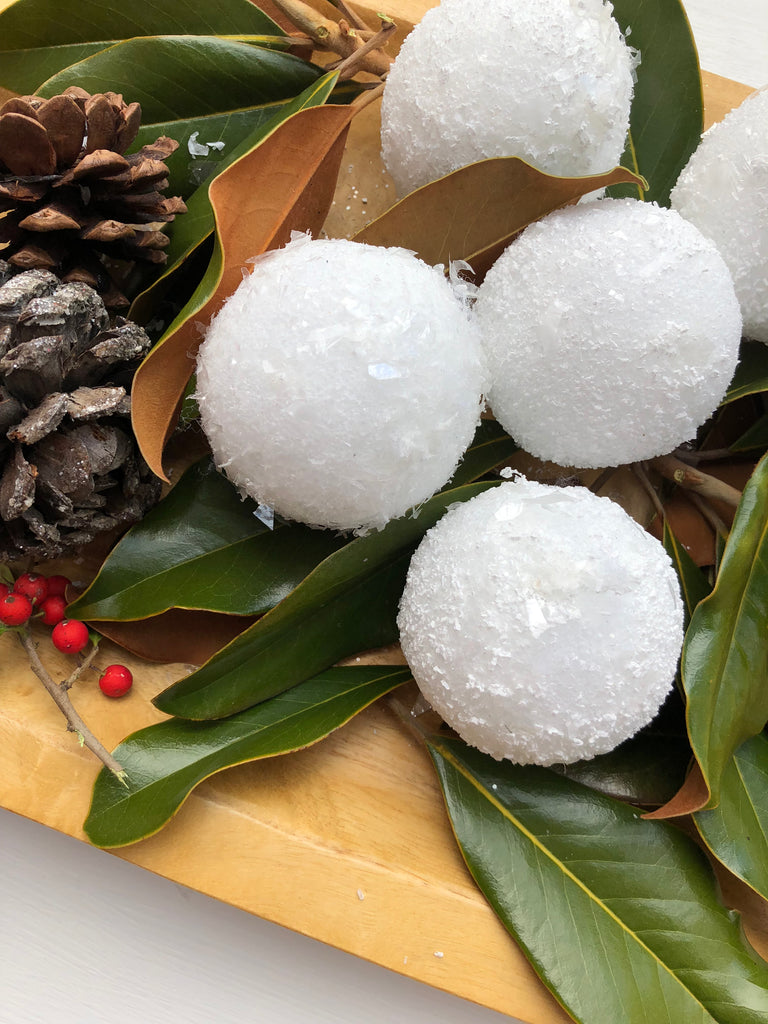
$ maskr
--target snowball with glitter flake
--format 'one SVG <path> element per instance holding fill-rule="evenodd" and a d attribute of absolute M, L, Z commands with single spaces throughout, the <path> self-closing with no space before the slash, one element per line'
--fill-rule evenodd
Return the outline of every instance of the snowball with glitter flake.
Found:
<path fill-rule="evenodd" d="M 683 638 L 683 610 L 677 577 L 664 548 L 613 502 L 581 487 L 559 488 L 519 479 L 499 486 L 453 508 L 426 535 L 411 560 L 398 618 L 402 647 L 413 674 L 427 700 L 467 742 L 494 757 L 525 764 L 567 763 L 607 753 L 651 721 L 672 687 Z"/>
<path fill-rule="evenodd" d="M 598 0 L 445 0 L 426 14 L 405 41 L 387 77 L 382 106 L 382 155 L 401 196 L 459 167 L 488 157 L 517 156 L 552 175 L 581 176 L 607 171 L 620 162 L 628 128 L 636 56 L 624 40 L 608 5 Z"/>
<path fill-rule="evenodd" d="M 649 203 L 628 199 L 599 201 L 565 208 L 528 227 L 494 264 L 480 289 L 476 308 L 492 375 L 488 400 L 498 420 L 523 448 L 539 457 L 565 465 L 599 467 L 629 463 L 665 454 L 692 438 L 721 401 L 737 365 L 742 321 L 730 274 L 714 245 L 678 214 Z"/>
<path fill-rule="evenodd" d="M 428 498 L 448 480 L 472 438 L 479 418 L 485 373 L 478 333 L 463 298 L 438 268 L 429 267 L 406 250 L 378 248 L 344 240 L 314 240 L 302 235 L 282 249 L 262 256 L 212 323 L 198 358 L 198 394 L 202 423 L 217 463 L 238 488 L 284 517 L 340 530 L 377 528 Z"/>
<path fill-rule="evenodd" d="M 738 107 L 706 133 L 681 174 L 671 196 L 672 206 L 716 244 L 731 272 L 742 310 L 745 336 L 768 344 L 768 87 L 752 94 Z"/>

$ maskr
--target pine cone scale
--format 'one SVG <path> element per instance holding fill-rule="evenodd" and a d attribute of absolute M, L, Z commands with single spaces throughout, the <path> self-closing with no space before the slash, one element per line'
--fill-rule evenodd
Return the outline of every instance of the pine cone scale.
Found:
<path fill-rule="evenodd" d="M 56 154 L 45 129 L 38 120 L 21 113 L 9 112 L 0 119 L 0 162 L 14 175 L 50 175 L 56 170 Z"/>
<path fill-rule="evenodd" d="M 159 497 L 159 485 L 141 459 L 130 429 L 130 382 L 136 366 L 151 344 L 141 327 L 118 318 L 112 326 L 100 297 L 84 283 L 62 284 L 52 275 L 35 271 L 9 278 L 0 288 L 0 329 L 10 334 L 11 349 L 0 360 L 0 556 L 6 561 L 27 554 L 48 559 L 90 541 L 101 530 L 128 525 L 140 517 Z M 0 260 L 0 280 L 7 273 Z"/>
<path fill-rule="evenodd" d="M 30 445 L 38 442 L 58 427 L 68 410 L 69 402 L 69 396 L 61 392 L 53 392 L 45 397 L 42 402 L 18 423 L 16 427 L 6 433 L 9 440 Z"/>
<path fill-rule="evenodd" d="M 36 113 L 37 118 L 45 129 L 56 154 L 58 167 L 69 167 L 77 158 L 81 149 L 87 126 L 85 113 L 72 97 L 63 95 L 51 97 Z"/>
<path fill-rule="evenodd" d="M 113 308 L 129 304 L 112 275 L 120 273 L 118 261 L 164 264 L 166 239 L 157 228 L 187 209 L 181 198 L 165 199 L 162 193 L 168 186 L 168 169 L 163 160 L 179 147 L 176 141 L 163 136 L 126 158 L 123 153 L 134 140 L 142 121 L 140 104 L 126 104 L 120 94 L 109 92 L 92 96 L 76 86 L 46 101 L 38 97 L 14 97 L 0 107 L 0 213 L 0 242 L 4 258 L 19 270 L 50 269 L 66 280 L 85 280 L 99 289 Z M 154 225 L 154 233 L 133 246 L 133 233 L 144 224 Z"/>
<path fill-rule="evenodd" d="M 7 462 L 0 480 L 0 517 L 7 522 L 16 519 L 32 506 L 35 495 L 37 474 L 35 468 L 26 461 L 20 447 L 16 446 L 11 460 Z"/>

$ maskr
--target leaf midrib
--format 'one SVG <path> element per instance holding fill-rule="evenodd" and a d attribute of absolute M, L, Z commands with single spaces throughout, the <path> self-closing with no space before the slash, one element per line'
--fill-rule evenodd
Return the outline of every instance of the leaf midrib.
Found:
<path fill-rule="evenodd" d="M 224 551 L 250 542 L 266 536 L 262 531 L 236 541 L 222 544 L 218 547 L 209 550 L 163 570 L 143 576 L 134 583 L 118 592 L 121 595 L 128 595 L 137 590 L 141 591 L 147 584 L 162 581 L 162 578 L 182 569 L 186 570 L 202 560 L 218 555 Z M 180 608 L 190 610 L 199 610 L 197 605 L 189 605 L 180 603 L 166 605 L 165 611 L 171 608 Z M 109 598 L 101 598 L 96 602 L 92 601 L 85 605 L 86 610 L 91 606 L 98 608 L 98 605 L 106 600 L 113 601 L 117 598 L 114 592 Z M 109 619 L 92 612 L 83 616 L 83 618 L 100 618 L 108 622 Z M 148 616 L 140 615 L 132 619 L 120 617 L 118 621 L 137 621 Z M 283 527 L 275 526 L 276 530 Z M 83 610 L 78 610 L 81 615 Z"/>
<path fill-rule="evenodd" d="M 638 935 L 617 915 L 549 849 L 487 790 L 474 778 L 452 754 L 439 744 L 432 744 L 463 778 L 474 788 L 539 851 L 546 857 L 574 884 L 589 898 L 593 905 L 600 909 L 610 918 L 672 979 L 680 986 L 701 1009 L 714 1024 L 717 1024 L 707 1008 L 658 955 L 640 939 Z"/>

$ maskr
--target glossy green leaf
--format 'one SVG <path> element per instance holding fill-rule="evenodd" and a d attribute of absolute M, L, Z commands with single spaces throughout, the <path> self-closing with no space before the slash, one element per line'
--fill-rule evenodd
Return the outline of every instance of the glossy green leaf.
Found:
<path fill-rule="evenodd" d="M 24 95 L 34 93 L 40 85 L 71 66 L 119 43 L 120 39 L 113 38 L 99 41 L 25 49 L 0 51 L 0 84 L 7 89 Z M 291 44 L 288 37 L 261 35 L 247 38 L 238 36 L 239 41 L 271 49 L 288 50 Z"/>
<path fill-rule="evenodd" d="M 768 735 L 762 733 L 748 740 L 738 748 L 723 772 L 720 804 L 714 809 L 695 813 L 693 817 L 698 830 L 710 851 L 734 874 L 743 880 L 768 901 Z"/>
<path fill-rule="evenodd" d="M 0 37 L 4 49 L 13 50 L 164 34 L 226 35 L 231 34 L 284 35 L 279 26 L 248 0 L 218 0 L 213 4 L 191 4 L 186 0 L 133 0 L 129 3 L 112 0 L 79 0 L 76 8 L 51 0 L 19 0 L 0 12 Z"/>
<path fill-rule="evenodd" d="M 444 489 L 460 486 L 475 481 L 518 451 L 520 446 L 507 434 L 496 420 L 486 419 L 481 421 L 472 442 L 450 481 Z"/>
<path fill-rule="evenodd" d="M 114 44 L 115 40 L 104 40 L 92 42 L 26 49 L 0 51 L 0 86 L 22 95 L 33 94 L 40 84 L 64 69 L 89 57 Z M 2 31 L 2 14 L 0 14 L 0 31 Z"/>
<path fill-rule="evenodd" d="M 752 452 L 768 448 L 768 414 L 764 414 L 730 446 L 730 450 L 737 453 L 746 452 Z"/>
<path fill-rule="evenodd" d="M 441 492 L 419 507 L 418 513 L 392 521 L 382 530 L 356 539 L 329 556 L 279 604 L 196 671 L 161 693 L 154 702 L 161 710 L 184 718 L 205 719 L 230 715 L 285 690 L 351 654 L 397 641 L 396 614 L 412 552 L 427 529 L 436 523 L 450 505 L 469 499 L 494 484 L 476 483 Z"/>
<path fill-rule="evenodd" d="M 698 145 L 703 129 L 703 95 L 697 52 L 683 3 L 678 0 L 612 0 L 613 15 L 627 38 L 628 44 L 639 51 L 640 57 L 630 116 L 630 131 L 627 147 L 620 163 L 644 176 L 650 188 L 644 193 L 633 187 L 615 186 L 608 190 L 611 196 L 630 196 L 668 206 L 670 192 L 687 161 Z"/>
<path fill-rule="evenodd" d="M 587 1024 L 762 1024 L 768 1014 L 768 971 L 747 948 L 734 917 L 719 903 L 714 878 L 700 849 L 687 837 L 668 823 L 643 820 L 635 809 L 573 783 L 545 769 L 499 763 L 456 740 L 435 739 L 428 744 L 437 769 L 453 828 L 470 871 L 499 918 L 520 944 L 542 980 L 576 1021 Z"/>
<path fill-rule="evenodd" d="M 317 564 L 347 541 L 330 531 L 313 530 L 305 526 L 276 519 L 272 530 L 256 517 L 256 503 L 240 499 L 234 487 L 215 468 L 208 457 L 189 469 L 168 496 L 126 534 L 110 553 L 89 589 L 67 609 L 70 616 L 86 620 L 134 620 L 150 617 L 174 607 L 254 616 L 270 609 L 286 596 Z"/>
<path fill-rule="evenodd" d="M 157 832 L 175 814 L 198 783 L 227 767 L 307 747 L 328 735 L 374 701 L 411 677 L 408 669 L 397 666 L 355 666 L 332 669 L 252 709 L 219 722 L 192 723 L 174 719 L 143 729 L 126 738 L 113 753 L 128 774 L 125 785 L 105 768 L 96 779 L 89 815 L 83 827 L 93 843 L 104 848 L 125 845 Z"/>
<path fill-rule="evenodd" d="M 760 393 L 768 391 L 768 347 L 760 342 L 742 341 L 739 362 L 735 373 L 722 404 L 726 404 L 748 395 Z"/>
<path fill-rule="evenodd" d="M 696 607 L 712 590 L 705 576 L 684 547 L 671 531 L 668 521 L 664 521 L 663 544 L 669 556 L 678 575 L 685 612 L 685 629 Z"/>
<path fill-rule="evenodd" d="M 249 114 L 254 120 L 247 135 L 222 152 L 222 157 L 204 182 L 186 199 L 187 213 L 168 226 L 170 242 L 166 250 L 167 263 L 162 274 L 133 301 L 129 317 L 140 322 L 147 322 L 164 291 L 172 282 L 188 258 L 214 233 L 215 219 L 209 196 L 210 183 L 221 173 L 265 139 L 289 117 L 301 110 L 325 103 L 337 82 L 338 75 L 333 71 L 320 78 L 297 96 L 280 105 L 266 122 L 262 118 L 263 108 L 249 108 Z M 208 269 L 193 295 L 173 323 L 181 323 L 204 305 L 213 290 L 221 272 L 221 251 L 216 248 Z M 201 130 L 189 122 L 186 131 Z M 207 133 L 203 138 L 209 140 Z"/>
<path fill-rule="evenodd" d="M 42 84 L 37 93 L 47 97 L 61 93 L 70 86 L 78 86 L 93 94 L 109 88 L 142 105 L 142 120 L 147 123 L 203 116 L 262 104 L 292 97 L 312 84 L 323 73 L 320 69 L 293 55 L 212 36 L 177 35 L 129 39 L 65 69 Z"/>
<path fill-rule="evenodd" d="M 682 660 L 682 678 L 688 701 L 688 729 L 692 747 L 710 793 L 707 809 L 718 804 L 722 777 L 734 752 L 744 741 L 761 732 L 768 718 L 768 525 L 768 456 L 758 464 L 746 486 L 729 535 L 715 587 L 711 594 L 697 606 L 686 634 Z"/>

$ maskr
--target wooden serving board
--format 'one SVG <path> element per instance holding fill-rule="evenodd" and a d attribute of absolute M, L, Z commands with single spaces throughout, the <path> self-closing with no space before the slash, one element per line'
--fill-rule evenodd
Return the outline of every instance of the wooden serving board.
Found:
<path fill-rule="evenodd" d="M 565 1024 L 569 1019 L 545 990 L 470 878 L 456 847 L 429 758 L 385 706 L 374 706 L 323 742 L 293 755 L 230 769 L 197 787 L 175 819 L 158 835 L 114 854 L 167 878 L 413 978 L 534 1024 Z M 0 637 L 3 691 L 0 719 L 0 806 L 80 839 L 98 763 L 66 730 L 58 711 L 27 666 L 25 655 L 12 636 Z M 71 695 L 85 720 L 110 749 L 130 732 L 163 719 L 149 699 L 187 671 L 187 665 L 151 665 L 132 659 L 106 641 L 97 663 L 124 662 L 135 672 L 134 691 L 118 703 L 103 699 L 92 675 L 77 684 Z M 393 202 L 393 189 L 379 162 L 378 111 L 373 105 L 355 120 L 327 230 L 330 235 L 350 234 Z M 718 119 L 751 90 L 709 74 L 705 77 L 708 123 Z M 401 0 L 387 7 L 406 28 L 430 5 L 425 2 Z M 54 675 L 65 676 L 72 668 L 45 640 L 41 652 Z"/>

